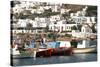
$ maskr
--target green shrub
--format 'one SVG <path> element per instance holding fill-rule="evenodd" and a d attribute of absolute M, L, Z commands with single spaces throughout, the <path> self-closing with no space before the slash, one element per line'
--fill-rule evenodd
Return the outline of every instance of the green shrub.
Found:
<path fill-rule="evenodd" d="M 71 37 L 73 35 L 67 34 L 64 35 L 67 37 Z"/>
<path fill-rule="evenodd" d="M 78 42 L 74 40 L 73 39 L 70 43 L 72 47 L 77 48 L 77 46 Z"/>

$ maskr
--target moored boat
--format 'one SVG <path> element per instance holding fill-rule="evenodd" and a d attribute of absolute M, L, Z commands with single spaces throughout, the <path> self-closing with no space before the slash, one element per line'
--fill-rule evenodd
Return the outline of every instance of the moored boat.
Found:
<path fill-rule="evenodd" d="M 56 42 L 49 42 L 47 47 L 43 47 L 43 45 L 41 45 L 42 47 L 37 48 L 39 49 L 35 48 L 30 48 L 23 50 L 25 51 L 20 51 L 20 54 L 16 54 L 12 56 L 15 57 L 13 56 L 17 57 L 15 56 L 20 57 L 48 57 L 53 56 L 66 55 L 72 55 L 74 53 L 90 53 L 97 52 L 96 46 L 87 46 L 89 45 L 88 42 L 84 41 L 83 40 L 82 44 L 78 44 L 78 46 L 77 43 L 71 43 L 72 45 L 71 44 L 70 46 L 70 42 L 58 41 Z M 76 44 L 77 46 L 74 45 Z"/>
<path fill-rule="evenodd" d="M 38 57 L 42 57 L 40 56 L 45 57 L 55 56 L 64 55 L 72 55 L 73 51 L 72 53 L 72 48 L 62 47 L 58 48 L 55 48 L 43 49 L 37 52 L 36 56 Z"/>
<path fill-rule="evenodd" d="M 91 48 L 73 48 L 73 53 L 91 53 L 98 52 L 95 50 L 98 50 L 94 47 L 89 47 Z"/>
<path fill-rule="evenodd" d="M 12 56 L 14 58 L 19 58 L 32 57 L 48 57 L 53 56 L 66 55 L 71 55 L 72 53 L 72 48 L 62 47 L 58 47 L 60 48 L 39 48 L 38 50 L 35 48 L 26 49 L 23 51 L 19 51 L 20 53 L 17 54 L 17 53 L 13 55 L 12 53 Z M 19 50 L 15 51 L 13 52 L 17 52 Z M 36 52 L 36 53 L 35 54 L 35 52 Z"/>
<path fill-rule="evenodd" d="M 74 46 L 73 49 L 73 53 L 94 53 L 95 52 L 96 54 L 97 50 L 97 47 L 95 43 L 93 43 L 95 41 L 91 42 L 94 44 L 91 45 L 91 44 L 90 40 L 84 40 L 86 39 L 79 41 L 77 43 L 77 40 L 73 40 L 71 43 L 72 46 Z"/>
<path fill-rule="evenodd" d="M 52 49 L 52 56 L 56 56 L 63 55 L 72 55 L 73 51 L 71 47 L 62 47 L 58 48 Z"/>

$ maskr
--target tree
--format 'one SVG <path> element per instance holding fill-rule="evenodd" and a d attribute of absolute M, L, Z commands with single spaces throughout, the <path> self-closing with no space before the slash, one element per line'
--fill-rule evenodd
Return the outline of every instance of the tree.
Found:
<path fill-rule="evenodd" d="M 77 48 L 78 42 L 77 41 L 73 39 L 70 43 L 72 47 Z"/>
<path fill-rule="evenodd" d="M 91 32 L 96 33 L 97 31 L 95 28 L 96 23 L 91 23 L 91 25 L 87 24 L 87 23 L 85 24 L 89 26 L 88 27 L 93 31 Z"/>
<path fill-rule="evenodd" d="M 77 28 L 78 27 L 74 26 L 70 28 L 73 30 L 77 30 Z"/>
<path fill-rule="evenodd" d="M 86 23 L 84 24 L 88 25 L 88 26 L 92 31 L 94 33 L 98 32 L 97 31 L 95 27 L 97 23 L 97 18 L 95 18 L 95 24 L 90 18 L 91 23 L 90 24 Z"/>
<path fill-rule="evenodd" d="M 57 35 L 55 32 L 50 33 L 48 34 L 48 38 L 53 39 L 51 40 L 56 41 Z"/>
<path fill-rule="evenodd" d="M 82 25 L 77 25 L 78 30 L 81 31 L 81 29 Z"/>
<path fill-rule="evenodd" d="M 31 30 L 33 27 L 34 26 L 30 23 L 28 23 L 27 26 L 26 26 L 28 30 Z"/>
<path fill-rule="evenodd" d="M 49 26 L 46 26 L 45 31 L 46 32 L 48 32 L 49 28 Z"/>
<path fill-rule="evenodd" d="M 69 13 L 64 13 L 66 14 L 62 14 L 62 17 L 66 18 L 65 19 L 69 18 Z"/>
<path fill-rule="evenodd" d="M 88 10 L 87 8 L 86 13 L 87 11 L 86 15 L 89 16 L 97 16 L 97 6 L 88 6 Z"/>
<path fill-rule="evenodd" d="M 19 1 L 11 1 L 10 5 L 11 3 L 11 7 L 13 7 L 17 4 L 21 4 L 21 2 Z"/>

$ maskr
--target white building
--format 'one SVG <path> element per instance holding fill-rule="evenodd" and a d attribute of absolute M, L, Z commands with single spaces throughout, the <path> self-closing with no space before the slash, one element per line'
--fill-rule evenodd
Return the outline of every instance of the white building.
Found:
<path fill-rule="evenodd" d="M 53 7 L 51 6 L 44 6 L 43 8 L 46 10 L 51 9 Z"/>
<path fill-rule="evenodd" d="M 49 23 L 48 18 L 42 18 L 36 17 L 35 20 L 37 23 L 37 27 L 44 27 L 45 29 L 45 26 L 46 28 L 48 21 Z"/>
<path fill-rule="evenodd" d="M 67 13 L 72 9 L 67 9 L 61 8 L 60 13 L 63 14 Z"/>
<path fill-rule="evenodd" d="M 28 20 L 30 19 L 19 19 L 17 23 L 18 27 L 26 27 L 28 25 L 26 24 L 30 22 Z"/>
<path fill-rule="evenodd" d="M 19 29 L 14 29 L 13 31 L 12 29 L 13 36 L 14 34 L 23 33 L 29 33 L 33 34 L 37 32 L 36 30 L 31 30 Z"/>
<path fill-rule="evenodd" d="M 88 7 L 86 5 L 86 7 L 81 10 L 82 11 L 78 11 L 75 13 L 70 13 L 70 16 L 72 20 L 78 24 L 82 24 L 85 23 L 89 24 L 96 23 L 95 19 L 97 18 L 95 17 L 86 17 L 85 14 L 86 16 L 86 11 Z"/>
<path fill-rule="evenodd" d="M 14 5 L 16 6 L 12 8 L 12 10 L 14 14 L 17 13 L 19 14 L 20 12 L 24 11 L 21 7 L 21 5 L 20 4 L 16 4 L 18 5 Z"/>
<path fill-rule="evenodd" d="M 16 4 L 15 7 L 13 7 L 12 11 L 13 9 L 13 13 L 18 13 L 18 14 L 22 12 L 23 11 L 28 10 L 32 13 L 35 13 L 36 11 L 37 10 L 32 8 L 37 6 L 33 3 L 35 2 L 29 1 L 30 2 L 26 1 L 21 1 L 20 4 Z"/>
<path fill-rule="evenodd" d="M 72 18 L 74 22 L 75 20 L 75 23 L 80 24 L 86 23 L 89 24 L 96 23 L 95 19 L 97 18 L 95 17 L 83 17 L 73 16 Z"/>
<path fill-rule="evenodd" d="M 76 12 L 77 13 L 70 13 L 71 18 L 72 17 L 75 16 L 79 17 L 77 16 L 82 17 L 84 17 L 86 15 L 86 11 L 88 7 L 87 6 L 81 10 Z"/>
<path fill-rule="evenodd" d="M 44 12 L 44 8 L 41 6 L 40 6 L 36 9 L 36 13 L 40 14 Z"/>
<path fill-rule="evenodd" d="M 53 22 L 61 20 L 61 16 L 59 15 L 54 15 L 50 17 L 50 21 Z"/>
<path fill-rule="evenodd" d="M 30 12 L 33 14 L 37 12 L 37 9 L 32 9 Z"/>
<path fill-rule="evenodd" d="M 60 6 L 58 4 L 54 4 L 56 5 L 52 6 L 51 10 L 52 8 L 52 12 L 59 12 L 60 10 Z"/>
<path fill-rule="evenodd" d="M 92 35 L 96 35 L 94 34 L 93 34 L 91 28 L 90 29 L 87 25 L 83 25 L 81 29 L 81 32 L 74 30 L 72 32 L 72 36 L 75 37 L 83 38 L 90 37 Z"/>
<path fill-rule="evenodd" d="M 71 28 L 77 24 L 66 24 L 66 20 L 61 20 L 56 22 L 51 22 L 49 26 L 49 30 L 62 32 L 63 31 L 72 31 Z"/>
<path fill-rule="evenodd" d="M 84 33 L 92 33 L 91 27 L 90 29 L 87 25 L 83 25 L 81 29 L 81 32 Z"/>
<path fill-rule="evenodd" d="M 19 6 L 23 9 L 24 8 L 26 10 L 31 10 L 33 8 L 31 7 L 37 6 L 33 3 L 35 2 L 29 1 L 21 1 L 21 5 L 20 3 L 21 6 Z"/>
<path fill-rule="evenodd" d="M 13 27 L 16 28 L 20 27 L 23 28 L 27 27 L 27 24 L 30 23 L 31 23 L 33 28 L 39 27 L 38 28 L 40 27 L 41 29 L 41 27 L 44 28 L 48 25 L 46 24 L 50 22 L 49 21 L 48 18 L 37 18 L 39 17 L 35 18 L 35 20 L 27 19 L 19 19 L 17 23 L 13 23 Z"/>

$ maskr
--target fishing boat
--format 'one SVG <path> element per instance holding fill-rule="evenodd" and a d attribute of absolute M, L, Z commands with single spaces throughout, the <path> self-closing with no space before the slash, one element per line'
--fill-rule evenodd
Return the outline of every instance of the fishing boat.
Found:
<path fill-rule="evenodd" d="M 65 47 L 62 47 L 58 48 L 52 49 L 53 51 L 52 52 L 52 56 L 63 56 L 61 55 L 66 56 L 74 54 L 73 53 L 73 51 L 71 47 L 69 48 Z"/>
<path fill-rule="evenodd" d="M 73 48 L 73 53 L 93 53 L 98 52 L 95 50 L 98 50 L 94 47 L 89 47 L 91 48 Z"/>
<path fill-rule="evenodd" d="M 73 53 L 96 53 L 97 52 L 97 48 L 96 44 L 91 46 L 90 47 L 90 42 L 87 40 L 82 40 L 80 45 L 80 43 L 79 42 L 76 49 L 74 46 L 73 51 Z"/>
<path fill-rule="evenodd" d="M 12 49 L 12 57 L 14 58 L 18 57 L 16 58 L 20 57 L 18 58 L 31 57 L 48 57 L 52 56 L 65 55 L 72 55 L 72 48 L 70 47 L 61 47 L 57 46 L 61 43 L 58 44 L 58 42 L 53 42 L 48 44 L 49 47 L 47 48 L 44 47 L 40 48 L 37 50 L 37 48 L 29 48 L 22 50 L 24 51 L 19 51 L 17 47 L 19 46 L 14 46 L 16 47 Z M 16 48 L 16 49 L 15 50 L 15 48 Z M 13 49 L 14 49 L 14 50 L 13 51 Z M 15 53 L 14 54 L 14 52 L 15 52 Z"/>
<path fill-rule="evenodd" d="M 43 47 L 42 45 L 42 49 L 40 46 L 37 50 L 37 48 L 28 48 L 23 51 L 18 52 L 18 50 L 16 50 L 17 48 L 12 51 L 16 53 L 11 54 L 14 56 L 12 57 L 17 57 L 15 56 L 20 57 L 48 57 L 52 56 L 67 55 L 72 55 L 74 53 L 90 53 L 97 52 L 97 50 L 96 46 L 89 46 L 89 42 L 88 44 L 87 40 L 83 40 L 82 43 L 83 44 L 78 44 L 77 46 L 73 47 L 72 46 L 70 43 L 71 42 L 67 42 L 63 41 L 65 42 L 61 41 L 53 42 L 49 42 L 47 47 Z"/>
<path fill-rule="evenodd" d="M 42 51 L 38 51 L 36 55 L 38 57 L 46 57 L 55 56 L 68 55 L 72 55 L 72 48 L 61 47 L 59 48 L 52 48 L 46 49 L 42 49 Z"/>
<path fill-rule="evenodd" d="M 42 51 L 35 51 L 35 52 L 34 51 L 23 51 L 24 52 L 18 53 L 18 54 L 16 53 L 16 54 L 12 54 L 12 56 L 13 58 L 25 58 L 25 57 L 50 57 L 50 56 L 59 56 L 59 55 L 71 55 L 72 54 L 72 51 L 71 48 L 56 48 L 56 49 L 43 49 Z M 37 52 L 35 53 L 35 52 Z"/>

